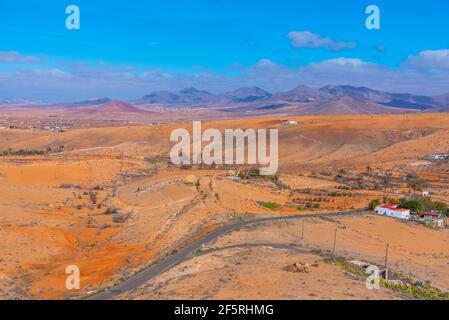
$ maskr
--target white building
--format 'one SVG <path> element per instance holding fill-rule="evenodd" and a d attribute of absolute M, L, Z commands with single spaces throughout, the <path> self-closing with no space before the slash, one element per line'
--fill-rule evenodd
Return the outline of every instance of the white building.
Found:
<path fill-rule="evenodd" d="M 449 154 L 433 154 L 429 156 L 426 158 L 429 160 L 444 160 L 449 158 Z"/>
<path fill-rule="evenodd" d="M 282 120 L 282 123 L 285 125 L 296 125 L 300 122 L 293 120 Z"/>
<path fill-rule="evenodd" d="M 440 213 L 433 211 L 431 212 L 426 212 L 422 215 L 424 216 L 423 221 L 428 222 L 435 223 L 437 227 L 442 228 L 444 228 L 445 224 L 444 219 L 444 215 Z"/>
<path fill-rule="evenodd" d="M 391 217 L 399 219 L 408 220 L 410 219 L 410 211 L 411 210 L 398 208 L 398 204 L 389 204 L 385 205 L 379 206 L 374 210 L 380 215 L 382 215 Z"/>

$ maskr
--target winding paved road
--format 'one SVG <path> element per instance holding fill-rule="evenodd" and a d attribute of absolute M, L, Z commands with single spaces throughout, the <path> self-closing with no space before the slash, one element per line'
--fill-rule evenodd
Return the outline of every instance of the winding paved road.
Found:
<path fill-rule="evenodd" d="M 245 220 L 225 226 L 213 231 L 169 256 L 152 266 L 146 269 L 116 286 L 103 292 L 97 294 L 88 298 L 88 300 L 107 300 L 112 299 L 117 296 L 138 287 L 177 265 L 181 263 L 190 256 L 193 251 L 200 249 L 204 246 L 225 235 L 242 227 L 274 221 L 314 218 L 322 216 L 329 217 L 338 217 L 364 213 L 359 211 L 347 211 L 338 213 L 283 216 L 262 218 L 251 220 Z"/>

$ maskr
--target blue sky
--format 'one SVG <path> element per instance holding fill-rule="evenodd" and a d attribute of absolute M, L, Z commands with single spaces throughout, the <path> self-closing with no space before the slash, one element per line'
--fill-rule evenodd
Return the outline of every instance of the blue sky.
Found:
<path fill-rule="evenodd" d="M 426 94 L 449 92 L 449 2 L 445 0 L 412 1 L 398 0 L 317 0 L 313 1 L 197 0 L 148 1 L 62 0 L 33 1 L 19 0 L 0 0 L 0 99 L 22 98 L 52 100 L 77 100 L 97 96 L 125 99 L 133 99 L 155 90 L 177 90 L 187 86 L 218 92 L 236 89 L 241 86 L 257 85 L 271 91 L 284 90 L 302 84 L 317 87 L 328 84 L 346 84 L 361 85 L 397 92 L 403 91 Z M 372 3 L 381 9 L 381 30 L 367 30 L 365 26 L 365 8 Z M 65 7 L 76 4 L 81 10 L 81 29 L 68 31 L 65 26 Z"/>

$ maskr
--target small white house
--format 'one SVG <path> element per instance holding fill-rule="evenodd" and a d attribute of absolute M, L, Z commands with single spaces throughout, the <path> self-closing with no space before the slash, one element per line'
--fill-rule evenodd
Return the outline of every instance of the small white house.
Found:
<path fill-rule="evenodd" d="M 408 220 L 410 219 L 410 211 L 411 210 L 398 208 L 398 204 L 385 204 L 387 205 L 378 206 L 374 211 L 380 215 L 382 215 L 387 216 L 399 219 Z"/>
<path fill-rule="evenodd" d="M 444 160 L 449 158 L 449 154 L 433 154 L 429 156 L 426 158 L 429 160 Z"/>
<path fill-rule="evenodd" d="M 300 122 L 293 120 L 282 120 L 282 123 L 285 125 L 296 125 Z"/>

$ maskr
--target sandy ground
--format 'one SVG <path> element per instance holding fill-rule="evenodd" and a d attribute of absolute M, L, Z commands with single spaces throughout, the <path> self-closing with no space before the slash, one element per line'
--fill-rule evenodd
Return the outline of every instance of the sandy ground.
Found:
<path fill-rule="evenodd" d="M 429 280 L 435 285 L 447 291 L 449 290 L 449 273 L 447 269 L 449 262 L 449 230 L 433 230 L 411 222 L 403 222 L 395 219 L 378 216 L 373 213 L 359 217 L 331 218 L 314 218 L 305 220 L 303 233 L 303 222 L 295 221 L 285 221 L 243 230 L 235 233 L 218 241 L 214 246 L 244 243 L 270 242 L 287 244 L 295 243 L 308 248 L 319 249 L 324 252 L 333 250 L 335 230 L 337 230 L 336 255 L 350 259 L 357 259 L 365 261 L 381 266 L 385 264 L 386 245 L 389 244 L 388 264 L 392 270 L 406 274 L 422 280 Z"/>
<path fill-rule="evenodd" d="M 194 257 L 136 289 L 121 295 L 117 299 L 327 299 L 403 299 L 407 297 L 384 288 L 377 290 L 368 290 L 363 280 L 352 275 L 335 266 L 323 263 L 323 257 L 313 254 L 313 250 L 330 251 L 333 247 L 334 232 L 337 228 L 336 256 L 365 261 L 382 267 L 384 263 L 385 243 L 391 244 L 387 263 L 392 272 L 400 272 L 418 279 L 431 281 L 433 285 L 447 291 L 449 287 L 447 266 L 449 262 L 448 231 L 438 232 L 413 224 L 373 215 L 366 215 L 332 219 L 307 219 L 304 223 L 304 237 L 301 241 L 302 222 L 274 222 L 263 225 L 245 228 L 223 237 L 205 248 Z M 284 271 L 283 268 L 296 262 L 312 265 L 310 273 L 292 273 Z"/>
<path fill-rule="evenodd" d="M 392 170 L 398 179 L 411 171 L 429 180 L 433 197 L 449 202 L 449 168 L 425 162 L 424 155 L 449 151 L 449 114 L 426 115 L 298 117 L 299 125 L 283 126 L 278 119 L 269 118 L 203 122 L 203 128 L 279 128 L 280 182 L 291 189 L 283 189 L 269 180 L 234 181 L 230 179 L 226 169 L 195 168 L 191 170 L 180 170 L 166 164 L 166 157 L 171 145 L 168 139 L 171 131 L 179 127 L 191 128 L 191 123 L 80 128 L 58 133 L 36 130 L 0 130 L 0 150 L 40 150 L 49 147 L 54 149 L 64 145 L 64 152 L 39 156 L 0 157 L 0 298 L 12 299 L 29 298 L 64 298 L 77 297 L 102 286 L 109 286 L 186 243 L 233 219 L 275 215 L 322 213 L 365 207 L 370 199 L 393 193 L 393 188 L 375 191 L 363 190 L 342 191 L 346 181 L 335 181 L 334 177 L 342 168 L 354 175 L 360 174 L 369 164 L 376 173 Z M 386 220 L 382 221 L 369 217 L 343 222 L 346 229 L 341 228 L 341 241 L 351 236 L 348 248 L 337 248 L 344 254 L 364 257 L 373 262 L 382 261 L 386 242 L 392 242 L 392 262 L 405 271 L 409 270 L 446 288 L 444 269 L 448 263 L 447 233 Z M 80 266 L 82 289 L 75 292 L 68 292 L 65 287 L 65 267 L 74 264 Z M 310 245 L 328 248 L 335 222 L 321 221 L 317 234 L 326 235 Z M 286 243 L 293 241 L 299 226 L 293 226 L 271 234 Z M 105 214 L 106 208 L 116 208 L 127 220 L 123 223 L 114 223 L 111 214 Z M 318 199 L 320 207 L 304 210 L 305 203 Z M 279 209 L 269 210 L 257 202 L 278 203 Z M 426 271 L 420 264 L 428 265 L 432 268 Z M 335 297 L 343 297 L 343 292 L 335 292 Z M 242 232 L 235 241 L 246 238 Z M 413 259 L 408 266 L 405 259 Z"/>
<path fill-rule="evenodd" d="M 277 300 L 281 299 L 298 300 L 324 300 L 337 299 L 341 300 L 358 299 L 374 300 L 385 299 L 401 299 L 401 296 L 385 289 L 381 290 L 367 290 L 364 281 L 352 276 L 344 274 L 338 267 L 321 262 L 321 258 L 316 255 L 289 250 L 275 249 L 268 246 L 263 246 L 256 248 L 234 248 L 207 254 L 183 263 L 175 268 L 131 292 L 121 295 L 117 299 L 193 299 L 197 300 L 210 299 L 262 299 Z M 282 270 L 283 268 L 296 262 L 311 264 L 310 273 L 294 273 Z"/>

